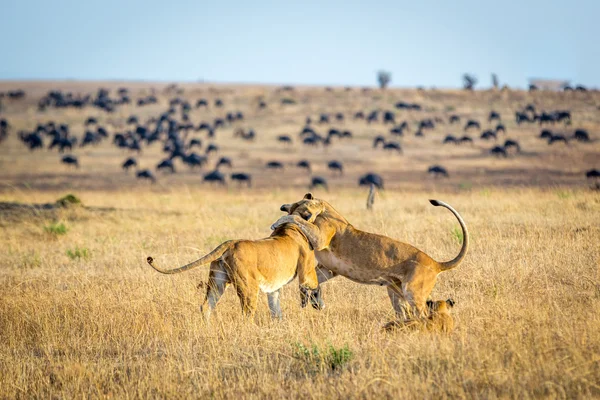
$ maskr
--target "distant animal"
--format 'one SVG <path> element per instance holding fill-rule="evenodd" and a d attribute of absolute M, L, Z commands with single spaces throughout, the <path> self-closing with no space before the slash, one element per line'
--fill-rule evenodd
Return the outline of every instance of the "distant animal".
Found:
<path fill-rule="evenodd" d="M 385 138 L 382 136 L 376 136 L 373 142 L 373 148 L 377 148 L 379 144 L 385 145 Z"/>
<path fill-rule="evenodd" d="M 228 157 L 221 157 L 217 163 L 215 168 L 217 169 L 221 166 L 226 166 L 230 168 L 232 168 L 232 162 L 230 158 Z"/>
<path fill-rule="evenodd" d="M 139 179 L 145 179 L 150 181 L 153 183 L 157 182 L 156 181 L 156 179 L 151 171 L 147 169 L 143 169 L 145 170 L 138 171 L 135 176 Z"/>
<path fill-rule="evenodd" d="M 448 135 L 444 138 L 443 143 L 444 144 L 456 144 L 458 143 L 456 138 L 452 135 Z"/>
<path fill-rule="evenodd" d="M 168 159 L 161 161 L 156 167 L 157 170 L 168 170 L 172 173 L 175 173 L 175 168 L 172 160 L 171 159 Z"/>
<path fill-rule="evenodd" d="M 271 161 L 266 164 L 266 168 L 271 169 L 283 169 L 284 167 L 282 163 L 278 161 Z"/>
<path fill-rule="evenodd" d="M 182 158 L 183 163 L 184 163 L 190 167 L 190 168 L 201 167 L 208 161 L 206 156 L 202 156 L 192 152 Z"/>
<path fill-rule="evenodd" d="M 61 162 L 65 164 L 75 166 L 73 167 L 79 168 L 79 165 L 77 157 L 72 155 L 65 155 L 64 157 L 63 155 Z"/>
<path fill-rule="evenodd" d="M 484 140 L 488 140 L 492 139 L 496 140 L 497 138 L 497 136 L 495 132 L 490 130 L 485 130 L 480 136 L 481 139 Z"/>
<path fill-rule="evenodd" d="M 328 186 L 327 181 L 325 178 L 318 176 L 316 176 L 311 179 L 311 183 L 310 188 L 313 189 L 319 186 L 324 187 L 327 192 L 328 190 Z"/>
<path fill-rule="evenodd" d="M 568 139 L 563 135 L 557 134 L 555 134 L 548 138 L 548 144 L 551 145 L 554 143 L 559 142 L 563 142 L 563 143 L 568 145 Z"/>
<path fill-rule="evenodd" d="M 232 173 L 231 176 L 231 180 L 234 181 L 238 181 L 240 184 L 245 183 L 247 184 L 247 187 L 251 187 L 251 181 L 252 179 L 250 174 L 244 173 Z"/>
<path fill-rule="evenodd" d="M 291 144 L 292 142 L 292 138 L 287 135 L 281 135 L 277 137 L 277 140 L 282 143 Z"/>
<path fill-rule="evenodd" d="M 336 160 L 335 160 L 328 162 L 328 169 L 329 169 L 333 171 L 337 171 L 341 174 L 343 174 L 343 164 L 340 162 Z"/>
<path fill-rule="evenodd" d="M 495 146 L 490 150 L 490 154 L 499 157 L 505 157 L 505 159 L 508 155 L 507 151 L 506 150 L 503 146 Z"/>
<path fill-rule="evenodd" d="M 359 186 L 368 186 L 373 185 L 378 189 L 382 190 L 384 189 L 384 185 L 383 178 L 379 175 L 375 173 L 368 173 L 360 177 L 360 178 L 358 182 Z"/>
<path fill-rule="evenodd" d="M 539 138 L 549 140 L 553 135 L 553 133 L 551 131 L 547 130 L 542 130 L 539 136 Z"/>
<path fill-rule="evenodd" d="M 208 155 L 211 153 L 215 152 L 215 153 L 219 151 L 219 147 L 218 146 L 213 144 L 209 144 L 206 149 L 205 152 L 206 155 Z"/>
<path fill-rule="evenodd" d="M 457 139 L 457 143 L 460 144 L 468 143 L 473 144 L 473 140 L 470 136 L 464 135 L 466 136 L 463 136 L 459 139 Z"/>
<path fill-rule="evenodd" d="M 580 142 L 584 142 L 585 143 L 590 142 L 590 138 L 589 133 L 585 130 L 579 129 L 575 131 L 573 137 L 574 139 Z"/>
<path fill-rule="evenodd" d="M 521 152 L 521 148 L 518 142 L 517 141 L 508 139 L 508 140 L 505 141 L 504 146 L 505 150 L 513 149 L 514 148 L 518 154 L 519 153 Z"/>
<path fill-rule="evenodd" d="M 472 128 L 477 129 L 481 129 L 480 124 L 478 121 L 474 120 L 468 120 L 466 124 L 465 123 L 464 131 L 466 131 Z"/>
<path fill-rule="evenodd" d="M 132 167 L 137 167 L 137 161 L 135 158 L 131 157 L 130 156 L 122 165 L 122 170 L 123 168 L 126 172 L 127 171 Z"/>
<path fill-rule="evenodd" d="M 403 153 L 401 145 L 397 142 L 391 141 L 384 143 L 383 148 L 384 150 L 395 151 L 400 154 L 402 154 Z"/>
<path fill-rule="evenodd" d="M 443 177 L 448 178 L 449 176 L 448 172 L 447 172 L 446 168 L 443 167 L 439 165 L 433 165 L 428 168 L 428 173 L 432 175 L 437 178 L 438 177 Z"/>
<path fill-rule="evenodd" d="M 495 129 L 496 134 L 499 134 L 497 133 L 502 132 L 504 134 L 506 133 L 506 129 L 504 125 L 502 124 L 498 124 Z"/>
<path fill-rule="evenodd" d="M 216 170 L 215 170 L 211 172 L 210 172 L 205 175 L 204 174 L 203 180 L 204 182 L 213 183 L 218 183 L 224 186 L 226 185 L 225 177 L 220 171 Z"/>
<path fill-rule="evenodd" d="M 191 139 L 187 146 L 188 151 L 194 147 L 198 147 L 201 148 L 202 146 L 202 142 L 200 139 L 194 138 L 192 139 Z"/>
<path fill-rule="evenodd" d="M 489 114 L 488 119 L 489 122 L 491 122 L 495 120 L 500 121 L 501 119 L 501 117 L 499 113 L 495 111 L 492 110 Z"/>
<path fill-rule="evenodd" d="M 460 116 L 454 114 L 449 117 L 449 122 L 450 124 L 459 123 L 460 121 Z"/>
<path fill-rule="evenodd" d="M 600 170 L 596 169 L 591 169 L 586 172 L 586 178 L 591 179 L 596 179 L 600 178 Z"/>
<path fill-rule="evenodd" d="M 311 171 L 311 165 L 309 161 L 307 160 L 300 160 L 296 165 L 297 167 L 306 169 L 310 174 Z"/>

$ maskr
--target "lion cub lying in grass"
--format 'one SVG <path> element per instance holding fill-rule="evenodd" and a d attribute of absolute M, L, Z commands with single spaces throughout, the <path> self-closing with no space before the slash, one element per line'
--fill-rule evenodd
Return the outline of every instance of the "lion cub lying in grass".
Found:
<path fill-rule="evenodd" d="M 404 329 L 416 329 L 425 331 L 449 334 L 454 330 L 454 320 L 450 313 L 450 309 L 455 305 L 455 301 L 452 298 L 439 301 L 427 300 L 428 315 L 424 322 L 414 320 L 412 321 L 393 321 L 388 323 L 384 326 L 384 330 L 393 330 L 397 328 Z"/>
<path fill-rule="evenodd" d="M 212 311 L 228 286 L 233 285 L 239 297 L 244 315 L 252 318 L 256 310 L 259 290 L 266 293 L 272 318 L 282 318 L 280 304 L 280 289 L 298 275 L 303 308 L 308 300 L 308 290 L 315 290 L 318 286 L 316 271 L 316 259 L 307 239 L 298 226 L 291 224 L 285 224 L 274 230 L 270 237 L 258 240 L 232 240 L 223 243 L 207 255 L 191 263 L 175 269 L 167 270 L 157 267 L 152 257 L 147 258 L 148 264 L 157 271 L 166 274 L 180 273 L 197 267 L 201 265 L 211 263 L 206 296 L 201 308 L 204 318 L 208 322 Z"/>

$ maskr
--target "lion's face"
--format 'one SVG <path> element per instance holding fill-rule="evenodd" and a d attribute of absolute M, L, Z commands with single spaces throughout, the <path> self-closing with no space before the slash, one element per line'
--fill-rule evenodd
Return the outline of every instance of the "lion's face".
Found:
<path fill-rule="evenodd" d="M 324 210 L 324 206 L 322 201 L 314 198 L 311 193 L 307 193 L 301 201 L 295 203 L 289 204 L 285 204 L 280 207 L 280 210 L 286 212 L 290 215 L 297 215 L 303 219 L 308 222 L 313 223 L 316 219 Z"/>

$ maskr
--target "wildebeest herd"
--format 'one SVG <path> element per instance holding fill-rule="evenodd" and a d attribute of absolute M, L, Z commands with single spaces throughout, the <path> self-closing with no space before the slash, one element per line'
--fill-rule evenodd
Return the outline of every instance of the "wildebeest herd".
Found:
<path fill-rule="evenodd" d="M 171 175 L 199 172 L 201 181 L 225 186 L 230 182 L 237 182 L 239 186 L 252 187 L 256 172 L 267 177 L 293 170 L 298 177 L 308 175 L 305 186 L 329 188 L 331 180 L 344 179 L 351 170 L 356 184 L 383 188 L 383 177 L 388 169 L 355 160 L 391 160 L 406 157 L 407 148 L 415 152 L 428 143 L 442 149 L 471 149 L 483 157 L 508 159 L 539 154 L 521 143 L 523 139 L 536 136 L 551 146 L 594 145 L 598 135 L 589 129 L 589 118 L 570 108 L 571 102 L 565 97 L 560 107 L 548 108 L 542 98 L 515 104 L 512 116 L 505 110 L 476 108 L 469 112 L 449 111 L 456 107 L 448 104 L 443 112 L 431 106 L 431 100 L 415 101 L 396 101 L 385 107 L 371 91 L 343 89 L 344 99 L 356 96 L 362 99 L 362 106 L 353 106 L 332 96 L 336 91 L 331 88 L 323 93 L 318 105 L 321 111 L 315 113 L 314 98 L 293 87 L 283 87 L 255 97 L 231 96 L 231 91 L 214 89 L 192 92 L 176 85 L 170 85 L 161 90 L 135 90 L 123 87 L 101 88 L 93 92 L 72 91 L 52 89 L 37 97 L 22 89 L 10 90 L 1 96 L 0 141 L 14 134 L 29 151 L 56 151 L 65 168 L 83 169 L 88 158 L 84 150 L 108 146 L 122 155 L 121 168 L 126 172 L 134 169 L 137 179 L 168 184 Z M 445 158 L 437 156 L 422 171 L 434 178 L 448 178 L 455 174 Z M 247 155 L 259 141 L 268 155 L 261 161 L 249 159 Z M 17 112 L 23 102 L 35 110 L 35 119 L 24 120 Z M 266 124 L 278 125 L 277 120 L 284 121 L 284 129 L 272 135 L 261 134 Z M 597 165 L 591 164 L 581 172 L 582 181 L 587 177 L 598 187 L 594 172 Z M 311 110 L 301 117 L 288 117 L 289 110 L 302 106 Z M 140 161 L 140 156 L 149 152 L 154 155 L 159 151 L 152 166 Z M 345 154 L 335 148 L 353 148 L 360 155 L 346 159 Z M 581 94 L 597 101 L 596 92 L 590 91 Z M 330 174 L 315 173 L 315 165 Z M 289 156 L 295 153 L 301 154 L 295 160 Z M 376 100 L 369 105 L 368 98 Z M 373 146 L 364 145 L 369 140 Z M 332 150 L 336 156 L 328 156 Z"/>

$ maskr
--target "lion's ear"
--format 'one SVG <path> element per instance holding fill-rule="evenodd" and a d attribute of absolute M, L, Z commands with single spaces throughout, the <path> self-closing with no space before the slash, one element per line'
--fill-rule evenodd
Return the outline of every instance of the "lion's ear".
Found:
<path fill-rule="evenodd" d="M 289 213 L 291 209 L 291 204 L 283 204 L 280 208 L 281 211 Z"/>
<path fill-rule="evenodd" d="M 312 200 L 314 199 L 314 195 L 313 197 L 312 193 L 308 192 L 310 193 L 305 194 L 304 199 Z"/>

